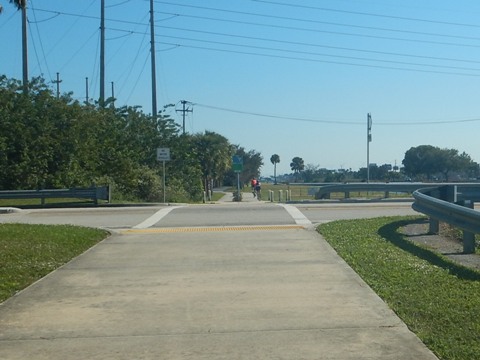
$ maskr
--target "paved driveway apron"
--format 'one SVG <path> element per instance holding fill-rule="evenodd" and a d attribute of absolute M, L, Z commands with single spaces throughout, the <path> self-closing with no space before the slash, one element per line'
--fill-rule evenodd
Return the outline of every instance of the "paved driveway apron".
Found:
<path fill-rule="evenodd" d="M 120 231 L 27 289 L 0 305 L 0 359 L 82 359 L 356 359 L 436 359 L 361 279 L 357 276 L 316 232 L 295 224 L 283 207 L 258 205 L 259 212 L 253 218 L 281 219 L 278 223 L 239 221 L 221 226 L 214 221 L 205 224 L 201 216 L 219 219 L 229 212 L 231 216 L 243 217 L 239 207 L 229 206 L 200 207 L 196 210 L 204 213 L 186 226 L 186 218 L 195 216 L 191 207 L 175 209 L 153 227 Z"/>

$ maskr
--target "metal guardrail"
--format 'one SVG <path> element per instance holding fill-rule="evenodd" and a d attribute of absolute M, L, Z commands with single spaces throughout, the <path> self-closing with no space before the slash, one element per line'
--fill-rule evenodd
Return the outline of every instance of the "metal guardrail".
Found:
<path fill-rule="evenodd" d="M 356 183 L 334 184 L 319 186 L 315 196 L 316 199 L 320 199 L 329 198 L 331 193 L 344 193 L 346 198 L 350 198 L 350 192 L 384 192 L 387 199 L 390 192 L 396 192 L 411 193 L 416 190 L 429 185 L 424 183 L 401 183 Z"/>
<path fill-rule="evenodd" d="M 463 230 L 463 247 L 464 253 L 475 253 L 475 234 L 480 233 L 480 212 L 473 210 L 474 202 L 480 200 L 480 184 L 457 184 L 423 188 L 417 190 L 412 193 L 415 201 L 412 205 L 413 209 L 430 217 L 430 233 L 438 233 L 439 229 L 439 221 L 445 222 Z"/>
<path fill-rule="evenodd" d="M 96 204 L 98 204 L 98 200 L 106 200 L 110 203 L 111 197 L 110 186 L 104 186 L 102 187 L 76 188 L 68 189 L 52 189 L 30 190 L 22 190 L 0 191 L 0 199 L 41 199 L 41 204 L 45 204 L 45 199 L 50 198 L 71 198 L 90 199 Z"/>

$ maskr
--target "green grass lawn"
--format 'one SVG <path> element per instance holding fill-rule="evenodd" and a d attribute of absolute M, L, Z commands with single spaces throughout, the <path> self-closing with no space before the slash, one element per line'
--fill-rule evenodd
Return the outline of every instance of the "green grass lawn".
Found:
<path fill-rule="evenodd" d="M 387 217 L 362 220 L 337 221 L 320 225 L 318 230 L 340 255 L 399 316 L 407 325 L 442 360 L 453 360 L 480 359 L 480 273 L 457 265 L 442 256 L 414 244 L 406 239 L 400 232 L 399 228 L 419 218 L 409 217 Z"/>
<path fill-rule="evenodd" d="M 36 225 L 14 224 L 0 224 L 0 303 L 8 298 L 77 256 L 101 240 L 108 236 L 108 232 L 103 230 L 64 225 Z"/>

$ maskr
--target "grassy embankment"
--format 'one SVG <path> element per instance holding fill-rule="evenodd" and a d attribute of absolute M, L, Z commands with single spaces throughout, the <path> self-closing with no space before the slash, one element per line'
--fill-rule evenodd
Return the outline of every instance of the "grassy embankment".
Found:
<path fill-rule="evenodd" d="M 321 225 L 318 230 L 340 255 L 400 317 L 415 334 L 442 360 L 451 360 L 480 359 L 480 273 L 457 265 L 444 257 L 410 242 L 400 233 L 399 228 L 418 218 L 389 217 L 364 220 L 337 221 Z"/>
<path fill-rule="evenodd" d="M 85 251 L 92 246 L 108 236 L 108 232 L 103 230 L 64 225 L 36 225 L 14 224 L 0 224 L 0 303 L 8 298 L 72 259 Z"/>

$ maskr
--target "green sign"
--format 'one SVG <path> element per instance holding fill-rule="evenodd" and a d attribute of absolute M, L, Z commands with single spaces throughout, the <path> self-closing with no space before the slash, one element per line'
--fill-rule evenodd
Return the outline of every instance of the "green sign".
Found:
<path fill-rule="evenodd" d="M 233 171 L 238 173 L 242 171 L 243 169 L 243 158 L 237 155 L 234 155 L 232 159 L 232 167 Z"/>

